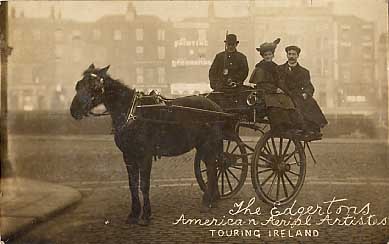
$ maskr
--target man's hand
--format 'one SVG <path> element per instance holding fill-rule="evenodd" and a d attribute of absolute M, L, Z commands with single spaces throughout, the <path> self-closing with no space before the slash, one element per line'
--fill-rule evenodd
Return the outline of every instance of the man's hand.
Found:
<path fill-rule="evenodd" d="M 282 89 L 278 88 L 277 87 L 276 93 L 283 94 L 284 94 L 284 91 Z"/>
<path fill-rule="evenodd" d="M 308 94 L 306 93 L 302 93 L 303 98 L 305 101 L 308 97 Z"/>

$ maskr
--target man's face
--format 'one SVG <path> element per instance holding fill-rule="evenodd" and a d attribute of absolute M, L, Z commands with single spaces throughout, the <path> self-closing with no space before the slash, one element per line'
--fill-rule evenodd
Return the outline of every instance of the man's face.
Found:
<path fill-rule="evenodd" d="M 234 52 L 236 51 L 237 43 L 228 43 L 227 41 L 226 45 L 227 49 L 227 52 Z"/>
<path fill-rule="evenodd" d="M 296 63 L 299 56 L 297 52 L 294 50 L 289 50 L 287 53 L 287 58 L 289 63 L 293 64 Z"/>

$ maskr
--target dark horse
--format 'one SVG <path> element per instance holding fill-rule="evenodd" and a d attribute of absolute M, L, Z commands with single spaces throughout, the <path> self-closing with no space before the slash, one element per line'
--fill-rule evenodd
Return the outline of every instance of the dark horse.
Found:
<path fill-rule="evenodd" d="M 127 220 L 128 223 L 149 224 L 151 215 L 151 209 L 149 197 L 150 177 L 153 156 L 157 155 L 164 156 L 175 156 L 183 154 L 195 148 L 202 156 L 207 168 L 208 185 L 202 199 L 202 210 L 210 209 L 218 197 L 216 174 L 216 159 L 221 150 L 217 149 L 221 142 L 220 126 L 216 125 L 202 124 L 181 125 L 157 124 L 132 118 L 128 119 L 130 109 L 134 104 L 134 98 L 136 91 L 127 87 L 119 81 L 111 78 L 107 73 L 109 66 L 99 69 L 92 64 L 83 74 L 83 78 L 76 83 L 76 94 L 73 99 L 70 109 L 71 114 L 77 121 L 90 114 L 94 107 L 103 104 L 111 116 L 113 128 L 115 132 L 114 136 L 116 145 L 122 152 L 128 175 L 132 201 L 132 208 Z M 222 112 L 221 108 L 209 99 L 201 96 L 190 96 L 176 99 L 171 102 L 176 105 Z M 139 221 L 141 210 L 141 205 L 138 194 L 139 186 L 143 196 L 143 214 Z"/>

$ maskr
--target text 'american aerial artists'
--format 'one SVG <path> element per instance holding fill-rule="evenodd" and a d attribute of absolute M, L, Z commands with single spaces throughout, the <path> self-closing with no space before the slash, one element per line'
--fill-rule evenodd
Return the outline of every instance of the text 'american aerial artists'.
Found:
<path fill-rule="evenodd" d="M 335 197 L 331 200 L 322 202 L 315 205 L 301 206 L 298 207 L 296 201 L 289 207 L 280 207 L 274 206 L 265 212 L 259 207 L 254 206 L 255 202 L 254 196 L 248 202 L 244 201 L 234 203 L 233 207 L 228 212 L 228 214 L 221 217 L 197 218 L 191 218 L 183 214 L 173 221 L 173 225 L 183 225 L 188 226 L 193 225 L 210 227 L 209 232 L 212 237 L 226 237 L 251 236 L 259 238 L 263 235 L 276 238 L 301 237 L 309 236 L 311 237 L 319 237 L 319 227 L 323 225 L 334 226 L 341 226 L 345 228 L 353 226 L 388 226 L 389 216 L 380 217 L 374 214 L 369 203 L 360 206 L 350 205 L 348 199 L 339 199 Z"/>

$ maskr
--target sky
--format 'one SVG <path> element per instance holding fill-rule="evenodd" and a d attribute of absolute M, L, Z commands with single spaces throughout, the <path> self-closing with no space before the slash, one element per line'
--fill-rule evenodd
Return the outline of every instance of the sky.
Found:
<path fill-rule="evenodd" d="M 128 1 L 16 1 L 10 3 L 10 7 L 14 6 L 18 14 L 22 9 L 26 17 L 46 17 L 50 15 L 51 6 L 61 10 L 63 18 L 73 19 L 80 21 L 94 21 L 104 15 L 111 14 L 124 14 L 127 8 Z M 335 13 L 346 15 L 354 15 L 370 21 L 376 22 L 379 32 L 387 31 L 387 0 L 255 0 L 255 6 L 279 6 L 304 2 L 316 6 L 321 5 L 325 5 L 329 2 L 333 2 Z M 156 15 L 163 19 L 178 19 L 186 17 L 207 17 L 208 1 L 188 1 L 182 0 L 178 1 L 172 0 L 170 1 L 132 1 L 137 10 L 138 14 L 147 14 Z M 214 1 L 216 14 L 218 16 L 239 16 L 246 15 L 249 0 L 237 0 L 235 1 Z"/>

